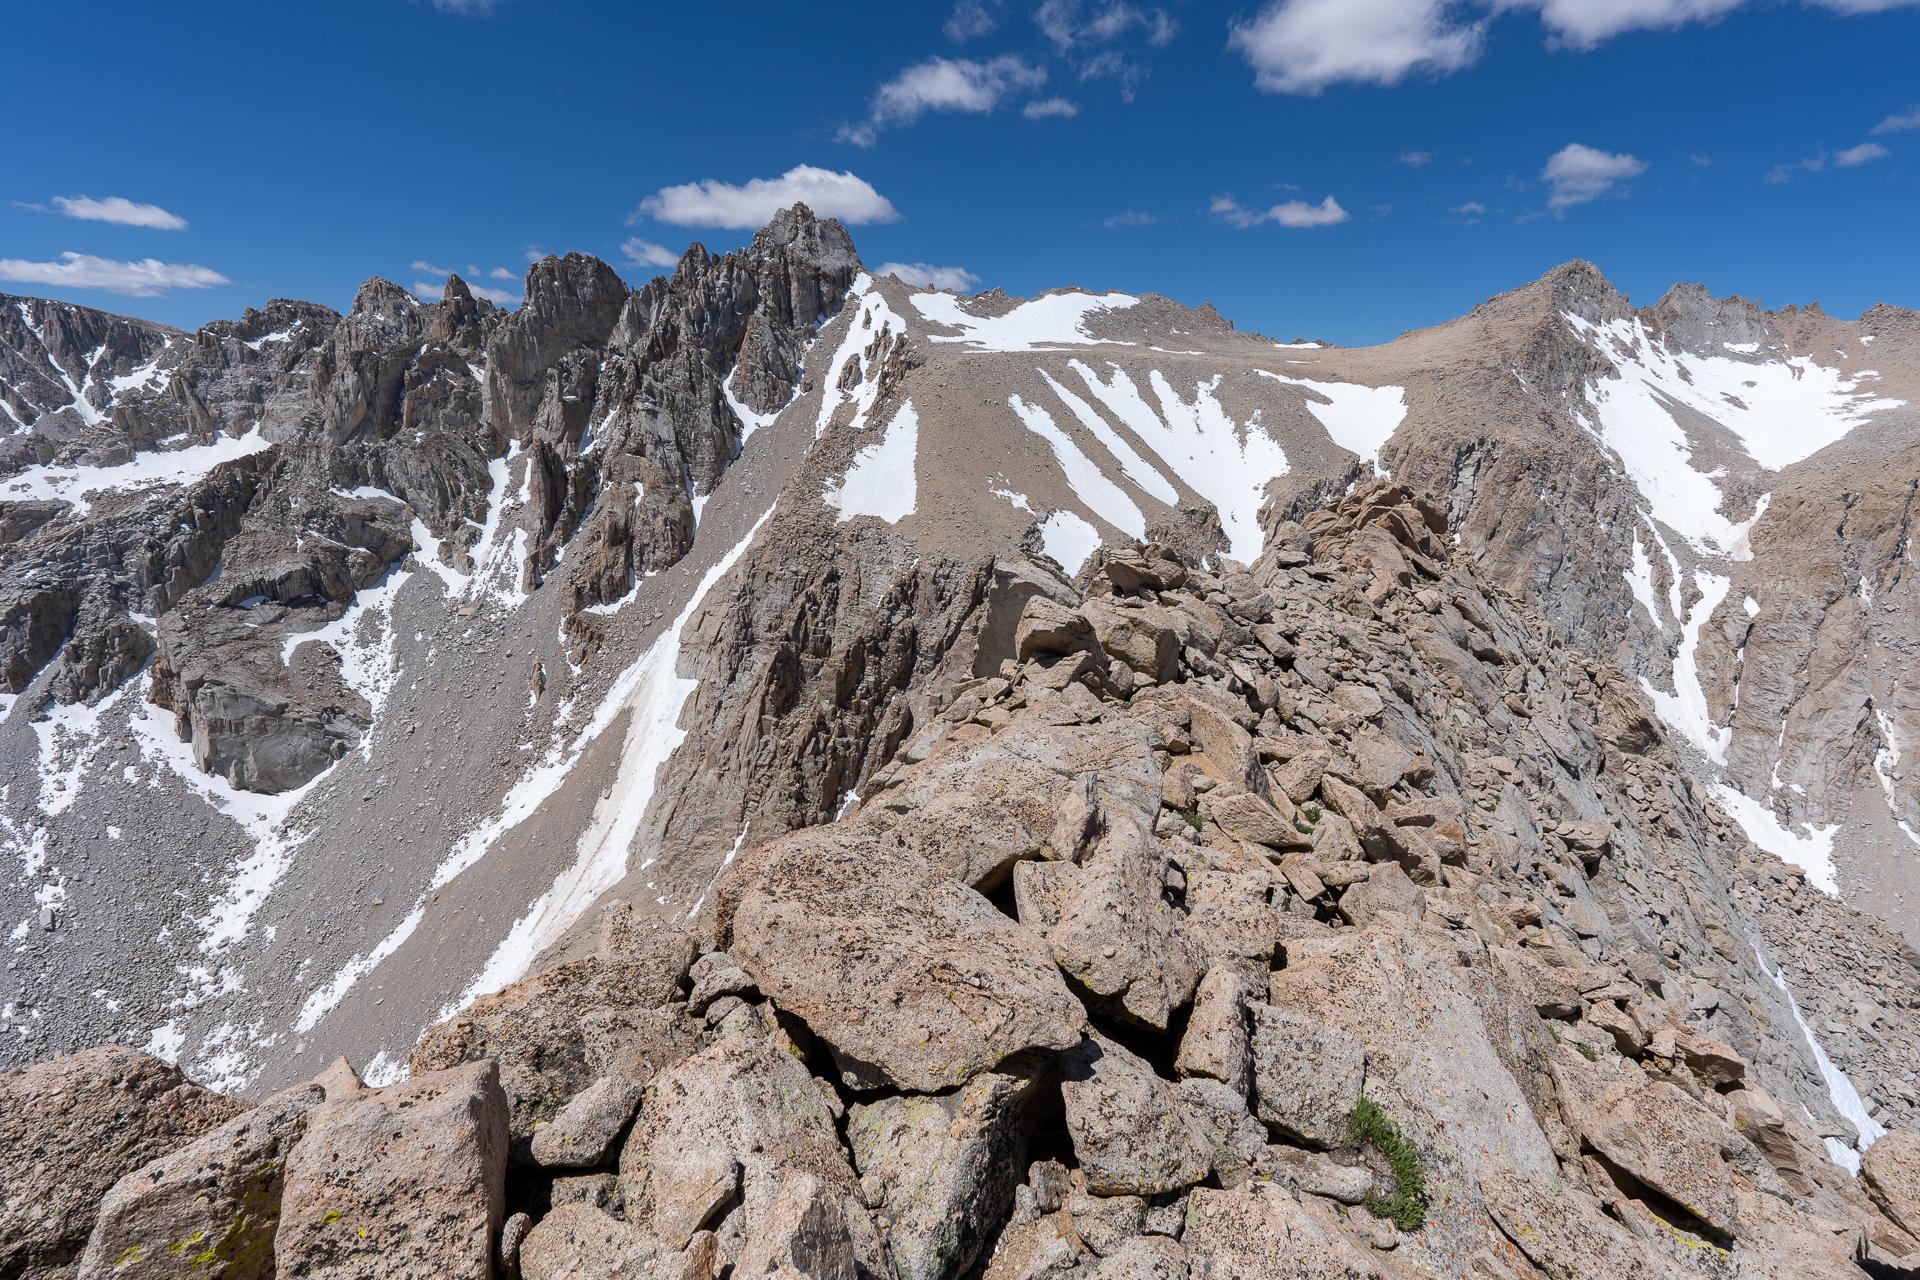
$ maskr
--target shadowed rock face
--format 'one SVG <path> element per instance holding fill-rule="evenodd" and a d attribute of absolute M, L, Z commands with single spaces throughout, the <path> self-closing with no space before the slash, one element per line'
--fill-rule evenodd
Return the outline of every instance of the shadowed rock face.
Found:
<path fill-rule="evenodd" d="M 42 1160 L 7 1194 L 29 1276 L 105 1275 L 146 1265 L 113 1242 L 150 1243 L 166 1205 L 198 1224 L 235 1217 L 217 1243 L 228 1274 L 335 1275 L 827 1275 L 949 1280 L 966 1275 L 1447 1277 L 1688 1276 L 1708 1257 L 1718 1273 L 1823 1277 L 1915 1257 L 1913 1111 L 1898 1089 L 1920 1026 L 1895 1000 L 1879 1025 L 1892 1051 L 1845 1067 L 1895 1124 L 1852 1177 L 1821 1144 L 1845 1125 L 1780 989 L 1743 937 L 1777 947 L 1772 898 L 1805 912 L 1843 909 L 1805 884 L 1776 881 L 1738 831 L 1701 805 L 1664 735 L 1606 665 L 1568 655 L 1541 619 L 1485 584 L 1451 547 L 1432 504 L 1374 480 L 1330 510 L 1275 527 L 1271 549 L 1246 569 L 1185 564 L 1165 548 L 1103 550 L 1073 588 L 976 595 L 923 718 L 840 818 L 770 838 L 729 864 L 693 929 L 649 932 L 631 905 L 607 907 L 593 952 L 511 986 L 430 1030 L 412 1056 L 412 1080 L 369 1090 L 342 1065 L 251 1110 L 192 1088 L 165 1066 L 129 1050 L 100 1050 L 0 1077 L 2 1142 L 71 1162 L 60 1182 Z M 1151 609 L 1181 640 L 1164 680 L 1139 674 L 1070 618 Z M 1024 648 L 976 677 L 977 644 L 1019 634 Z M 1105 952 L 1063 922 L 1103 915 L 1119 927 Z M 1897 957 L 1896 941 L 1864 921 L 1853 935 L 1863 955 Z M 93 1097 L 144 1137 L 107 1143 Z M 1205 978 L 1169 982 L 1164 957 L 1201 957 Z M 996 579 L 1045 583 L 1040 566 L 1004 564 Z M 1006 607 L 1048 625 L 1010 626 Z"/>

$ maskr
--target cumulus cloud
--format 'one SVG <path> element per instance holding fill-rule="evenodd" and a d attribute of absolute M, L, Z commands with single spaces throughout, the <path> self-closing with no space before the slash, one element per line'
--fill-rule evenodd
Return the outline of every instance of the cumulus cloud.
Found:
<path fill-rule="evenodd" d="M 1300 229 L 1335 225 L 1350 220 L 1347 212 L 1331 194 L 1318 204 L 1296 199 L 1272 206 L 1265 210 L 1253 210 L 1241 205 L 1230 195 L 1221 195 L 1212 200 L 1209 211 L 1223 221 L 1243 229 L 1267 222 L 1290 228 Z"/>
<path fill-rule="evenodd" d="M 1542 177 L 1551 185 L 1550 208 L 1561 209 L 1591 201 L 1613 190 L 1618 184 L 1644 173 L 1648 165 L 1636 157 L 1625 153 L 1612 153 L 1574 142 L 1556 152 L 1543 168 Z"/>
<path fill-rule="evenodd" d="M 637 213 L 669 224 L 741 229 L 759 228 L 780 211 L 798 202 L 804 202 L 818 215 L 857 225 L 896 222 L 901 216 L 891 203 L 867 182 L 848 171 L 836 171 L 809 165 L 797 165 L 775 179 L 757 178 L 738 185 L 710 179 L 662 188 L 641 202 Z"/>
<path fill-rule="evenodd" d="M 1892 153 L 1885 146 L 1874 142 L 1864 142 L 1853 147 L 1842 150 L 1834 156 L 1835 167 L 1857 167 L 1887 157 Z"/>
<path fill-rule="evenodd" d="M 1475 63 L 1482 52 L 1486 27 L 1495 16 L 1514 11 L 1536 14 L 1553 45 L 1585 50 L 1630 30 L 1671 30 L 1688 24 L 1714 21 L 1748 4 L 1751 0 L 1268 0 L 1250 21 L 1230 24 L 1230 45 L 1254 68 L 1257 87 L 1268 92 L 1315 94 L 1336 82 L 1391 85 L 1414 73 L 1445 75 Z M 1846 16 L 1919 6 L 1920 0 L 1801 0 L 1803 4 Z"/>
<path fill-rule="evenodd" d="M 873 145 L 880 129 L 911 123 L 929 111 L 981 114 L 993 111 L 1008 96 L 1036 89 L 1046 81 L 1046 70 L 1011 54 L 984 61 L 937 57 L 907 67 L 875 92 L 866 122 L 841 128 L 839 139 L 863 147 Z"/>
<path fill-rule="evenodd" d="M 160 230 L 185 230 L 188 225 L 186 220 L 156 205 L 140 203 L 118 196 L 96 198 L 82 195 L 70 197 L 53 197 L 50 208 L 41 204 L 23 203 L 18 206 L 40 212 L 56 212 L 68 218 Z"/>
<path fill-rule="evenodd" d="M 1251 20 L 1230 26 L 1229 45 L 1254 68 L 1256 85 L 1261 91 L 1313 95 L 1335 83 L 1352 82 L 1392 85 L 1414 72 L 1443 73 L 1459 70 L 1479 58 L 1486 20 L 1457 20 L 1449 0 L 1271 0 Z"/>
<path fill-rule="evenodd" d="M 1077 116 L 1080 110 L 1077 104 L 1063 97 L 1052 97 L 1027 103 L 1022 111 L 1023 116 L 1030 120 L 1057 118 L 1071 118 Z"/>
<path fill-rule="evenodd" d="M 1741 6 L 1746 0 L 1496 0 L 1497 10 L 1534 10 L 1556 43 L 1587 50 L 1624 31 L 1643 29 L 1672 29 L 1695 22 L 1712 21 Z"/>
<path fill-rule="evenodd" d="M 218 272 L 197 264 L 172 264 L 150 258 L 133 261 L 114 260 L 68 251 L 52 262 L 0 258 L 0 280 L 58 287 L 95 289 L 131 297 L 155 297 L 174 289 L 198 289 L 230 284 L 230 280 Z"/>
<path fill-rule="evenodd" d="M 677 265 L 678 256 L 663 245 L 639 238 L 632 238 L 622 242 L 621 250 L 627 261 L 633 265 L 646 268 L 670 269 Z"/>
<path fill-rule="evenodd" d="M 1872 131 L 1876 135 L 1883 135 L 1888 133 L 1920 129 L 1920 105 L 1915 105 L 1890 115 L 1880 122 Z"/>
<path fill-rule="evenodd" d="M 1484 215 L 1487 211 L 1486 206 L 1477 201 L 1469 201 L 1451 209 L 1454 213 L 1467 216 L 1475 216 Z"/>
<path fill-rule="evenodd" d="M 878 267 L 878 274 L 885 276 L 890 275 L 908 284 L 957 293 L 972 293 L 981 282 L 976 275 L 959 266 L 940 266 L 927 263 L 887 262 Z"/>
<path fill-rule="evenodd" d="M 486 272 L 489 277 L 496 280 L 515 281 L 521 278 L 515 272 L 503 267 L 495 267 Z"/>

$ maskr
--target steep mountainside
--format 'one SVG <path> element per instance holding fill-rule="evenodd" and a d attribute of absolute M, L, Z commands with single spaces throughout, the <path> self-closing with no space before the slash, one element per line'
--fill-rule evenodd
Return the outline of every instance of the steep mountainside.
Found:
<path fill-rule="evenodd" d="M 1656 997 L 1643 1027 L 1688 1026 L 1734 1047 L 1849 1158 L 1877 1126 L 1912 1114 L 1913 953 L 1920 933 L 1912 519 L 1920 471 L 1920 317 L 1886 306 L 1841 323 L 1813 310 L 1768 313 L 1687 286 L 1637 311 L 1591 267 L 1573 263 L 1454 322 L 1347 351 L 1237 332 L 1209 308 L 1107 292 L 962 298 L 868 275 L 838 224 L 795 208 L 725 256 L 693 246 L 673 273 L 634 290 L 594 259 L 549 257 L 532 268 L 517 311 L 476 301 L 456 278 L 436 304 L 369 281 L 347 314 L 282 300 L 190 336 L 76 307 L 0 299 L 0 1062 L 25 1062 L 106 1041 L 144 1045 L 202 1082 L 255 1096 L 349 1053 L 376 1085 L 398 1080 L 425 1029 L 558 962 L 591 963 L 604 901 L 621 900 L 632 933 L 706 929 L 725 945 L 723 874 L 762 864 L 755 851 L 872 804 L 966 685 L 1017 657 L 1019 606 L 1036 593 L 1070 603 L 1118 548 L 1162 546 L 1194 572 L 1260 579 L 1298 526 L 1379 471 L 1438 502 L 1421 556 L 1470 578 L 1508 717 L 1540 722 L 1538 705 L 1605 701 L 1564 726 L 1490 723 L 1485 712 L 1409 701 L 1381 736 L 1412 756 L 1449 760 L 1469 865 L 1581 964 L 1628 964 L 1616 1005 Z M 1316 687 L 1327 666 L 1238 669 L 1190 637 L 1060 680 L 1124 703 L 1133 675 Z M 1606 859 L 1556 824 L 1640 824 Z M 1540 630 L 1528 665 L 1503 655 L 1499 626 Z M 1168 994 L 1165 1018 L 1195 1016 L 1191 989 Z"/>

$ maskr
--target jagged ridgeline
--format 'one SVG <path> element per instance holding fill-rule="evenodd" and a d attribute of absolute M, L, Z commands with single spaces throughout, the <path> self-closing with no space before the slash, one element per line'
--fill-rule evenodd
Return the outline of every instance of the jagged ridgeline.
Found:
<path fill-rule="evenodd" d="M 1920 847 L 1903 755 L 1920 718 L 1906 685 L 1920 322 L 1890 307 L 1847 323 L 1679 290 L 1638 311 L 1583 263 L 1377 349 L 1273 342 L 1161 297 L 1079 292 L 961 298 L 865 274 L 844 231 L 797 207 L 728 256 L 700 249 L 637 292 L 588 257 L 536 263 L 517 311 L 370 282 L 347 316 L 291 302 L 189 335 L 49 302 L 0 306 L 0 399 L 8 412 L 0 580 L 8 941 L 0 1118 L 0 1276 L 169 1274 L 871 1276 L 1884 1276 L 1920 1265 L 1920 968 L 1901 891 Z"/>

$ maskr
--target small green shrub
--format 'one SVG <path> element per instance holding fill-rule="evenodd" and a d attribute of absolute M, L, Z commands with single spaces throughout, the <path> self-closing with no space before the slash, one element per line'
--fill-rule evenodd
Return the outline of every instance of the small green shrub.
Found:
<path fill-rule="evenodd" d="M 1186 823 L 1193 831 L 1198 832 L 1202 829 L 1203 823 L 1202 818 L 1196 807 L 1181 811 L 1181 816 Z"/>
<path fill-rule="evenodd" d="M 1310 804 L 1303 807 L 1300 811 L 1309 824 L 1317 824 L 1320 820 L 1323 812 L 1319 806 Z"/>
<path fill-rule="evenodd" d="M 1590 1062 L 1597 1061 L 1598 1054 L 1594 1047 L 1590 1044 L 1585 1042 L 1577 1042 L 1575 1048 Z"/>
<path fill-rule="evenodd" d="M 1364 1203 L 1367 1210 L 1378 1217 L 1392 1221 L 1400 1231 L 1417 1232 L 1424 1224 L 1425 1196 L 1424 1178 L 1417 1149 L 1375 1103 L 1362 1097 L 1348 1116 L 1348 1140 L 1356 1147 L 1373 1149 L 1388 1163 L 1395 1185 L 1395 1193 L 1389 1197 L 1370 1192 Z"/>

